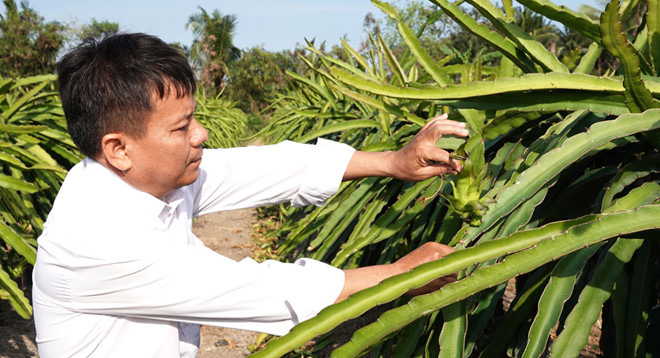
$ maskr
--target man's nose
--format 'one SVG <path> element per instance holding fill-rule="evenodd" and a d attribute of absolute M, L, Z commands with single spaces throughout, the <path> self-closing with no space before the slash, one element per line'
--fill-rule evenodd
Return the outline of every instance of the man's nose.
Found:
<path fill-rule="evenodd" d="M 193 132 L 191 138 L 191 145 L 195 147 L 198 147 L 208 139 L 208 132 L 197 120 L 193 118 Z"/>

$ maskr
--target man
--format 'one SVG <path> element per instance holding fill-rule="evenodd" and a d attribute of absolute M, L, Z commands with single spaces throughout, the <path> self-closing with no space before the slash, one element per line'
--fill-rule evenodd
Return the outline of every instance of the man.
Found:
<path fill-rule="evenodd" d="M 435 243 L 424 245 L 393 264 L 343 271 L 313 260 L 303 259 L 291 265 L 272 261 L 260 264 L 248 259 L 236 263 L 204 247 L 191 231 L 193 217 L 211 212 L 285 202 L 295 205 L 322 205 L 338 188 L 340 181 L 372 176 L 387 176 L 414 181 L 461 170 L 460 164 L 452 160 L 447 152 L 434 146 L 440 135 L 467 136 L 464 125 L 441 117 L 432 119 L 405 148 L 397 152 L 368 153 L 356 151 L 346 145 L 322 140 L 314 146 L 287 142 L 272 146 L 209 150 L 201 150 L 208 133 L 195 119 L 195 79 L 186 58 L 157 38 L 142 34 L 119 34 L 99 42 L 89 41 L 64 56 L 58 65 L 59 89 L 71 137 L 87 158 L 72 168 L 63 184 L 41 235 L 34 275 L 33 297 L 37 340 L 41 357 L 165 357 L 196 356 L 199 339 L 199 323 L 283 334 L 296 324 L 315 315 L 324 307 L 391 276 L 441 257 L 452 249 Z M 432 291 L 447 281 L 441 278 L 425 289 Z"/>

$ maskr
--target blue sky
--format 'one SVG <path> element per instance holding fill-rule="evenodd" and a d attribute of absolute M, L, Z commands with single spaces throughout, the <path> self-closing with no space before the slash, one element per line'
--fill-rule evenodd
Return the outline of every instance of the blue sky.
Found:
<path fill-rule="evenodd" d="M 380 10 L 366 0 L 199 0 L 194 2 L 185 0 L 174 1 L 152 0 L 114 0 L 110 1 L 80 0 L 55 1 L 50 0 L 29 0 L 29 5 L 48 21 L 54 20 L 66 23 L 85 24 L 93 18 L 99 21 L 106 20 L 119 23 L 121 30 L 132 32 L 146 32 L 160 37 L 167 42 L 178 42 L 188 45 L 192 42 L 192 33 L 184 27 L 190 16 L 198 11 L 198 5 L 210 12 L 217 8 L 223 14 L 233 14 L 237 16 L 238 24 L 235 39 L 236 46 L 243 49 L 259 45 L 270 51 L 293 49 L 297 43 L 304 44 L 304 38 L 316 38 L 317 44 L 324 40 L 329 44 L 336 44 L 342 36 L 346 35 L 350 44 L 357 47 L 363 36 L 362 26 L 364 17 L 369 11 L 378 17 L 382 17 Z M 599 0 L 573 1 L 569 0 L 554 0 L 554 2 L 576 9 L 583 3 L 600 8 Z M 393 3 L 402 3 L 402 1 L 389 1 Z"/>

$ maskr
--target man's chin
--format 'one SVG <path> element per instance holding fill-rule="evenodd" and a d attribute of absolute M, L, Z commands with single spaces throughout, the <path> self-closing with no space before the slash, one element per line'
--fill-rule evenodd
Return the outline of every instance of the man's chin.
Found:
<path fill-rule="evenodd" d="M 197 180 L 199 177 L 199 168 L 194 168 L 194 171 L 189 174 L 189 175 L 185 177 L 181 184 L 181 187 L 190 185 L 197 181 Z"/>

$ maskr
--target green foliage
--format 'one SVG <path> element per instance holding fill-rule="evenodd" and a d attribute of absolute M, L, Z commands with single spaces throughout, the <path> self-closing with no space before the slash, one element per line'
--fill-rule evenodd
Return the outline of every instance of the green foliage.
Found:
<path fill-rule="evenodd" d="M 616 0 L 608 6 L 599 21 L 543 0 L 521 0 L 530 10 L 515 11 L 509 2 L 503 10 L 484 0 L 468 0 L 480 17 L 472 17 L 469 10 L 443 0 L 433 0 L 451 19 L 501 54 L 497 66 L 485 66 L 481 57 L 463 56 L 460 65 L 430 54 L 415 26 L 425 19 L 415 19 L 409 27 L 403 12 L 388 4 L 373 0 L 395 24 L 405 51 L 393 51 L 377 33 L 370 37 L 367 53 L 357 52 L 344 43 L 345 61 L 308 46 L 307 73 L 288 73 L 298 86 L 275 102 L 273 120 L 260 134 L 273 140 L 292 139 L 308 143 L 318 136 L 343 141 L 363 150 L 396 150 L 405 144 L 427 119 L 443 111 L 451 118 L 469 123 L 470 139 L 443 138 L 436 144 L 466 158 L 463 173 L 413 184 L 386 179 L 369 179 L 344 185 L 325 207 L 290 210 L 279 232 L 279 252 L 285 260 L 305 256 L 328 261 L 341 268 L 390 263 L 428 240 L 451 244 L 457 250 L 445 258 L 382 282 L 322 311 L 318 316 L 295 327 L 288 335 L 272 341 L 257 356 L 280 356 L 371 308 L 390 302 L 393 306 L 375 322 L 355 332 L 351 340 L 335 349 L 333 356 L 350 358 L 371 350 L 371 356 L 389 356 L 395 351 L 407 356 L 445 355 L 470 356 L 578 356 L 597 317 L 617 325 L 602 328 L 614 335 L 607 343 L 624 356 L 658 353 L 645 335 L 658 330 L 658 270 L 657 249 L 659 188 L 657 171 L 658 151 L 653 135 L 660 127 L 660 113 L 655 104 L 660 96 L 652 48 L 655 26 L 626 27 L 628 19 L 649 14 L 635 2 L 625 2 L 619 12 Z M 399 296 L 438 277 L 458 271 L 461 279 L 434 293 L 409 299 Z M 538 30 L 548 26 L 548 18 L 561 23 L 574 42 L 570 45 L 553 35 L 547 42 Z M 519 288 L 510 309 L 502 311 L 504 285 L 513 279 Z M 559 338 L 553 343 L 550 338 L 556 325 Z"/>
<path fill-rule="evenodd" d="M 195 117 L 208 132 L 208 140 L 204 143 L 204 147 L 209 148 L 226 148 L 239 146 L 243 144 L 243 141 L 247 136 L 248 117 L 243 111 L 236 107 L 236 103 L 218 96 L 207 96 L 203 89 L 199 89 L 196 95 L 197 107 L 195 113 Z"/>
<path fill-rule="evenodd" d="M 448 61 L 453 64 L 470 62 L 485 53 L 490 53 L 495 49 L 490 43 L 483 41 L 469 31 L 464 31 L 460 25 L 451 21 L 452 14 L 444 11 L 430 4 L 417 1 L 397 1 L 393 6 L 397 11 L 397 17 L 411 29 L 417 36 L 421 47 L 427 51 L 431 57 L 435 58 L 449 56 Z M 388 16 L 381 20 L 377 20 L 369 13 L 365 18 L 364 28 L 367 35 L 371 33 L 380 34 L 395 54 L 400 55 L 404 53 L 407 47 L 403 42 L 397 29 L 399 22 L 395 18 Z M 483 24 L 486 20 L 482 15 L 473 9 L 468 9 L 460 7 L 462 11 L 467 11 L 470 17 L 474 17 L 476 23 Z M 366 42 L 362 47 L 368 47 L 370 42 Z M 497 58 L 493 58 L 491 62 L 497 62 Z"/>
<path fill-rule="evenodd" d="M 257 113 L 264 109 L 274 100 L 278 93 L 288 92 L 290 88 L 289 82 L 286 77 L 285 70 L 294 71 L 298 63 L 292 53 L 285 51 L 276 53 L 267 51 L 259 47 L 255 47 L 248 50 L 242 51 L 240 59 L 232 63 L 229 68 L 229 77 L 227 81 L 227 86 L 224 91 L 224 96 L 238 103 L 239 107 L 245 112 Z"/>
<path fill-rule="evenodd" d="M 92 18 L 91 23 L 84 25 L 79 29 L 79 33 L 77 35 L 79 42 L 87 38 L 93 38 L 100 39 L 104 37 L 119 32 L 119 24 L 105 20 L 101 21 L 98 21 L 94 18 Z"/>
<path fill-rule="evenodd" d="M 193 32 L 194 38 L 189 54 L 193 67 L 197 72 L 203 87 L 208 93 L 219 94 L 225 86 L 225 78 L 229 71 L 228 66 L 240 58 L 240 50 L 232 44 L 237 22 L 235 15 L 223 15 L 216 9 L 210 14 L 203 8 L 199 7 L 200 12 L 190 16 L 186 27 Z"/>
<path fill-rule="evenodd" d="M 392 5 L 399 9 L 399 14 L 402 20 L 416 33 L 420 33 L 419 40 L 431 53 L 440 49 L 437 47 L 438 39 L 445 37 L 449 34 L 459 33 L 460 28 L 448 20 L 447 16 L 431 5 L 427 3 L 419 1 L 398 1 Z M 392 48 L 397 48 L 403 44 L 399 35 L 397 28 L 397 21 L 389 17 L 386 17 L 379 21 L 372 20 L 374 25 L 364 27 L 367 34 L 377 32 L 386 40 L 388 46 Z M 378 31 L 373 31 L 376 24 Z M 365 25 L 369 25 L 366 19 L 365 20 Z"/>
<path fill-rule="evenodd" d="M 498 65 L 501 57 L 492 52 L 502 45 L 497 42 L 486 41 L 474 32 L 488 33 L 491 38 L 498 35 L 496 25 L 488 21 L 487 17 L 472 6 L 465 5 L 460 2 L 454 2 L 431 0 L 441 8 L 415 1 L 396 2 L 392 5 L 397 9 L 399 19 L 410 27 L 417 35 L 420 45 L 433 58 L 451 56 L 450 64 L 474 62 L 481 56 L 484 64 Z M 574 66 L 574 57 L 582 54 L 593 40 L 600 41 L 598 22 L 589 16 L 597 9 L 585 8 L 585 13 L 576 13 L 565 7 L 560 7 L 549 2 L 541 2 L 526 0 L 521 0 L 522 7 L 514 7 L 512 3 L 506 10 L 511 12 L 506 14 L 507 21 L 515 22 L 520 29 L 547 48 L 562 61 Z M 406 47 L 398 33 L 397 27 L 400 22 L 389 16 L 381 20 L 377 20 L 369 13 L 365 18 L 364 32 L 381 34 L 395 54 L 401 55 Z M 564 22 L 564 26 L 557 26 L 549 21 L 559 15 L 570 15 L 571 21 Z M 464 19 L 456 19 L 457 15 Z M 462 23 L 469 20 L 470 24 Z M 367 42 L 363 47 L 369 47 Z"/>
<path fill-rule="evenodd" d="M 0 296 L 9 300 L 15 310 L 23 317 L 30 318 L 32 308 L 18 285 L 28 266 L 34 264 L 36 256 L 36 237 L 41 233 L 43 225 L 62 181 L 68 169 L 82 158 L 66 132 L 66 124 L 60 102 L 55 87 L 55 75 L 48 76 L 26 77 L 15 80 L 5 79 L 0 82 L 0 107 L 2 111 L 0 118 L 0 232 Z"/>
<path fill-rule="evenodd" d="M 57 22 L 45 22 L 36 11 L 29 7 L 27 1 L 21 3 L 20 11 L 14 0 L 4 0 L 5 14 L 0 17 L 0 76 L 7 77 L 14 77 L 34 75 L 53 72 L 57 55 L 65 40 L 65 26 Z"/>

